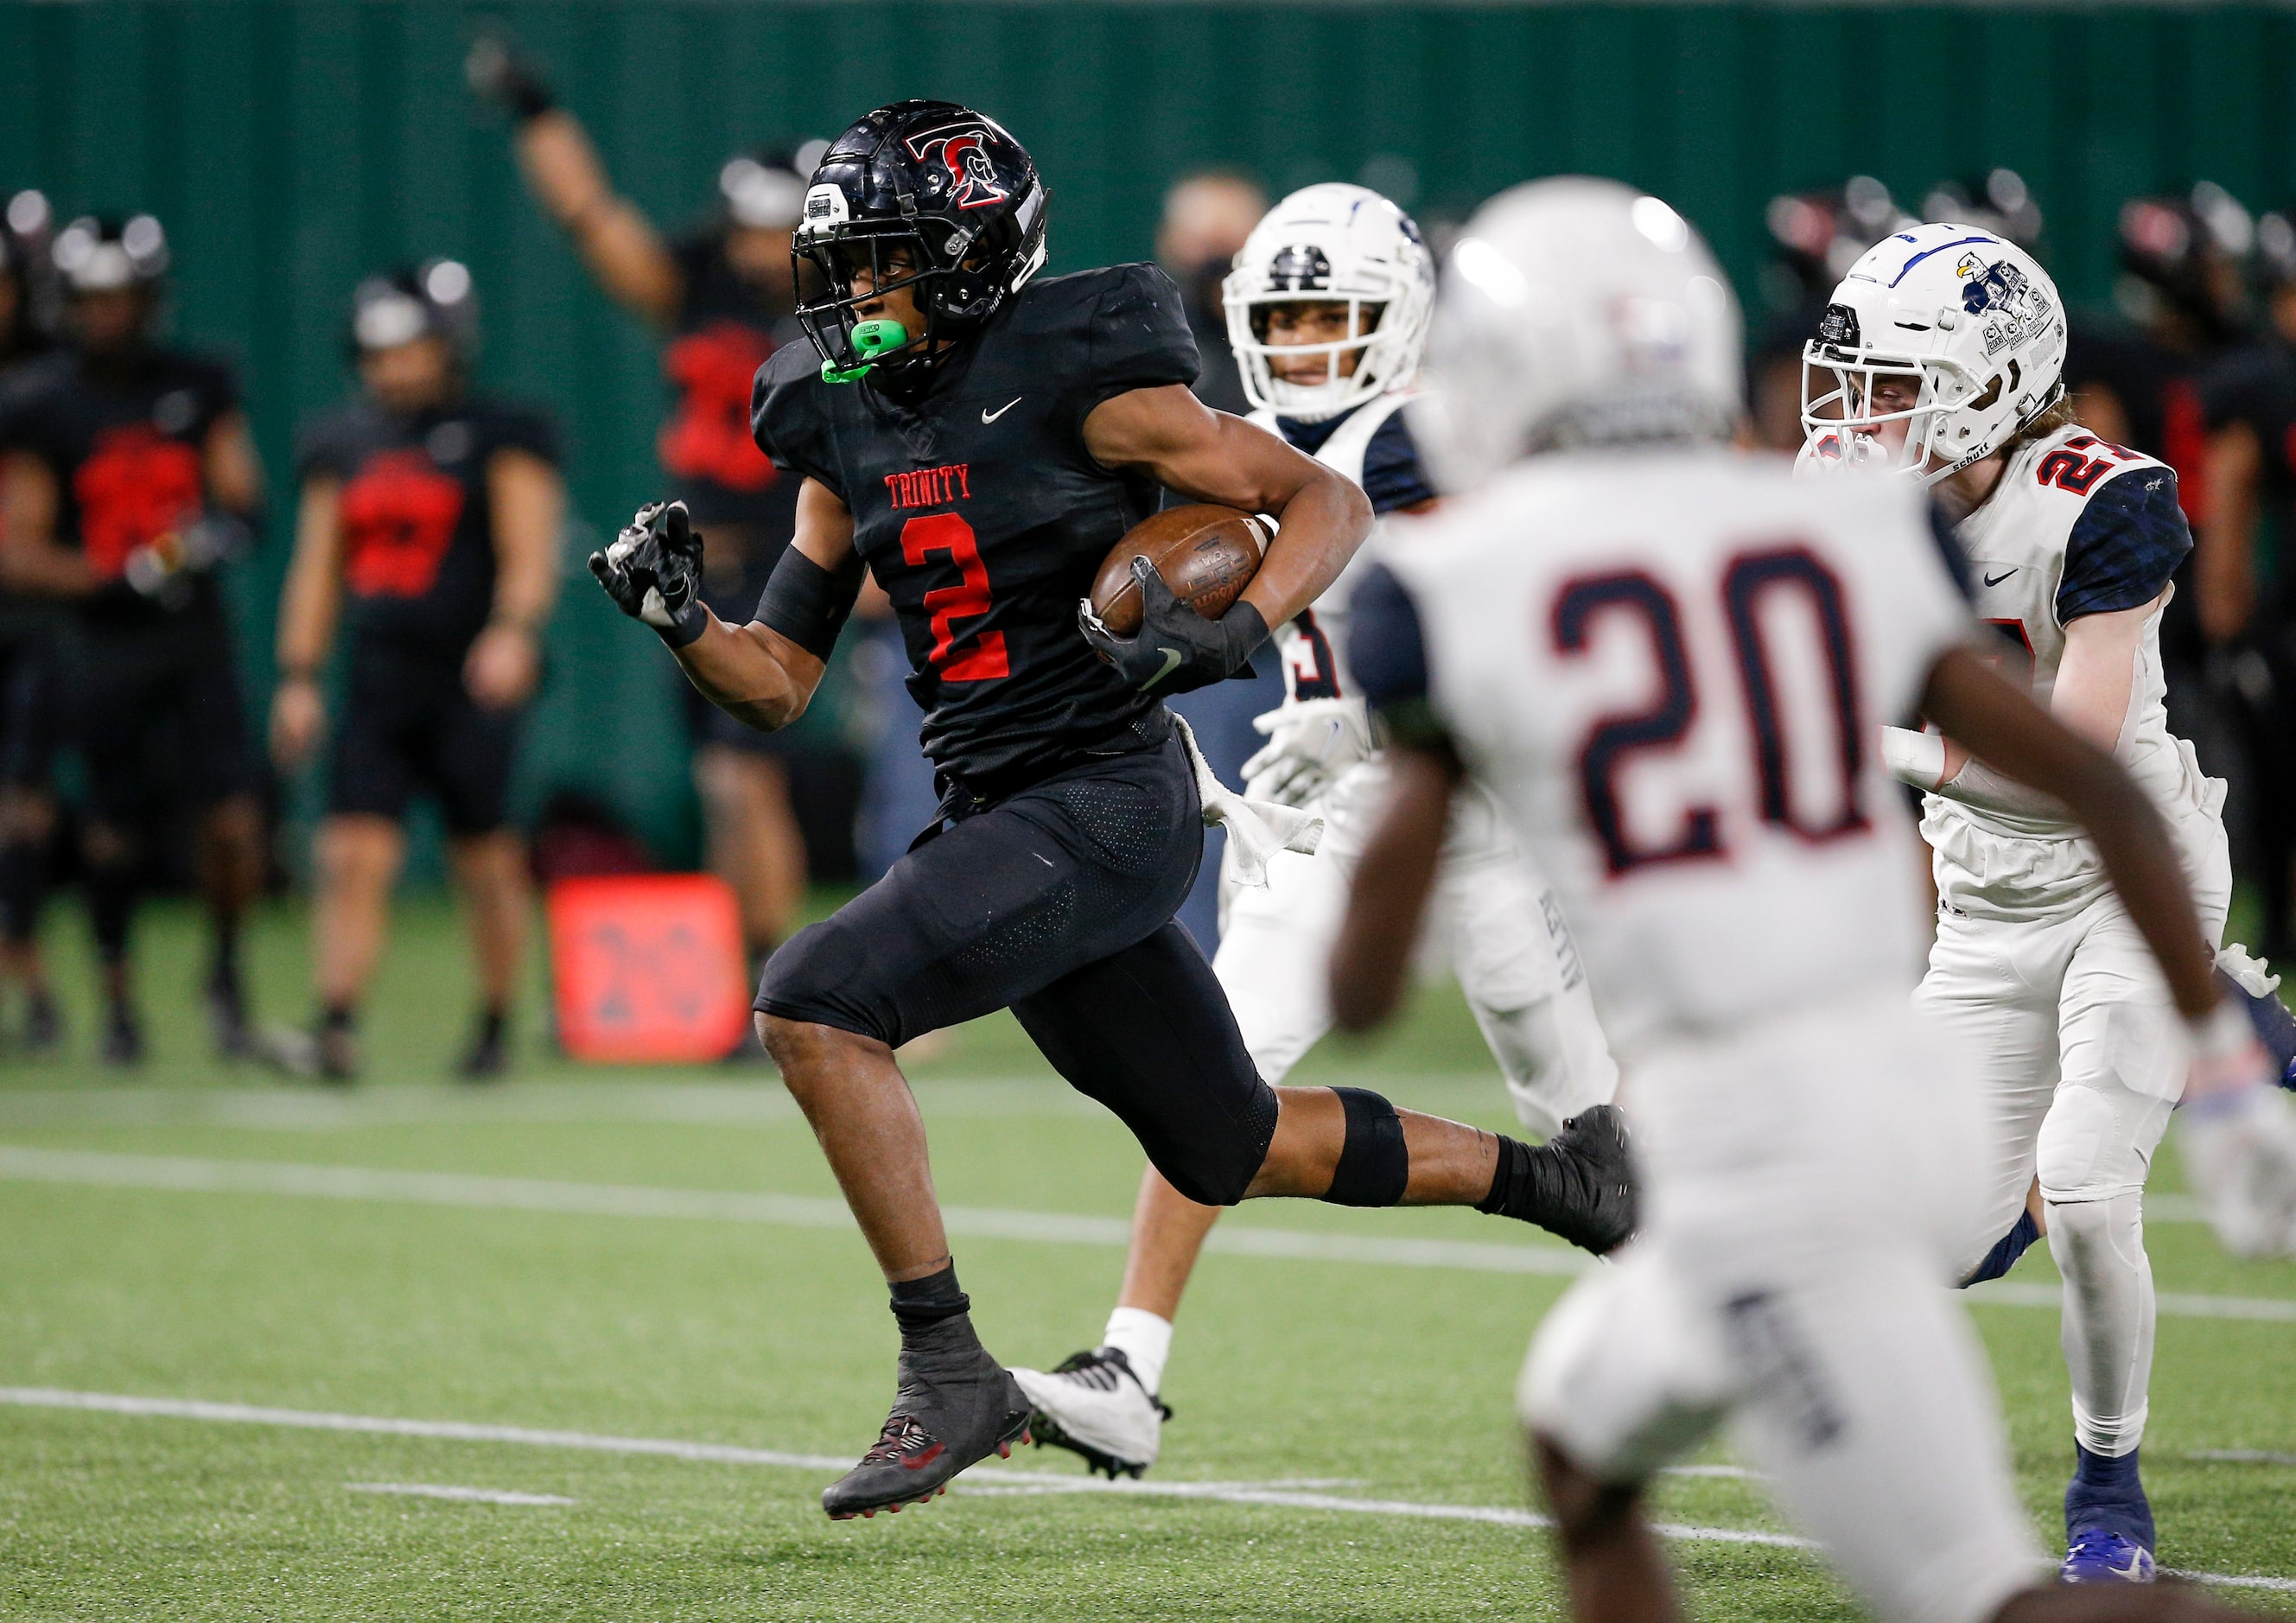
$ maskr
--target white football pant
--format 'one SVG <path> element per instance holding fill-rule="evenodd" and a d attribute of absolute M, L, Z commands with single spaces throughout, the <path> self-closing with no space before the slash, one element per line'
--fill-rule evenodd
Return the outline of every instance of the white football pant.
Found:
<path fill-rule="evenodd" d="M 1952 1250 L 1979 1184 L 1975 1081 L 1945 1037 L 1891 987 L 1655 1055 L 1630 1075 L 1644 1184 L 1644 1227 L 1616 1266 L 1595 1269 L 1569 1291 L 1539 1327 L 1517 1395 L 1522 1420 L 1583 1470 L 1609 1483 L 1636 1483 L 1699 1444 L 1727 1419 L 1742 1457 L 1766 1473 L 1784 1512 L 1822 1543 L 1838 1570 L 1884 1623 L 1980 1623 L 2043 1572 L 2013 1484 L 1988 1367 L 1957 1299 L 1946 1291 Z"/>
<path fill-rule="evenodd" d="M 2007 922 L 1940 909 L 1936 940 L 1915 1002 L 1952 1031 L 1976 1067 L 1986 1104 L 1986 1185 L 1954 1256 L 1964 1276 L 2016 1222 L 2036 1176 L 2046 1204 L 2051 1250 L 2064 1280 L 2062 1333 L 2078 1440 L 2092 1452 L 2117 1458 L 2139 1446 L 2144 1427 L 2154 1324 L 2153 1285 L 2143 1236 L 2141 1197 L 2151 1163 L 2185 1086 L 2189 1060 L 2184 1026 L 2153 959 L 2119 898 L 2109 891 L 2065 916 Z M 2200 872 L 2191 876 L 2204 932 L 2212 947 L 2220 943 L 2231 888 L 2228 857 L 2220 827 Z"/>
<path fill-rule="evenodd" d="M 1430 945 L 1449 963 L 1505 1079 L 1520 1120 L 1535 1133 L 1549 1136 L 1571 1115 L 1614 1098 L 1618 1078 L 1573 943 L 1548 889 L 1537 880 L 1485 791 L 1468 786 L 1456 796 L 1427 926 Z M 1313 805 L 1327 820 L 1323 841 L 1314 857 L 1280 851 L 1269 861 L 1267 887 L 1243 886 L 1223 872 L 1221 939 L 1213 963 L 1259 1074 L 1275 1086 L 1331 1028 L 1327 971 L 1357 862 L 1386 804 L 1389 778 L 1385 762 L 1376 758 L 1354 765 Z"/>

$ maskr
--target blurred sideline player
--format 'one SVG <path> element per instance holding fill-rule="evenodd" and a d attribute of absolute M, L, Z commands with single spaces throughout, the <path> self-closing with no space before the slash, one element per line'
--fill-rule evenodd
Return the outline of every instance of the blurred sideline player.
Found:
<path fill-rule="evenodd" d="M 64 697 L 59 690 L 59 610 L 53 602 L 0 589 L 0 983 L 21 987 L 26 1000 L 20 1047 L 33 1055 L 53 1052 L 62 1041 L 61 1016 L 49 982 L 37 934 L 57 812 L 49 778 Z M 29 190 L 15 193 L 0 220 L 0 399 L 5 397 L 8 373 L 47 352 L 51 345 L 36 310 L 45 270 L 51 215 L 44 195 Z"/>
<path fill-rule="evenodd" d="M 1286 197 L 1254 229 L 1226 283 L 1229 335 L 1259 423 L 1363 487 L 1375 514 L 1423 512 L 1435 502 L 1400 409 L 1410 394 L 1434 292 L 1434 268 L 1414 224 L 1388 200 L 1357 185 L 1325 183 Z M 1246 795 L 1316 811 L 1327 826 L 1315 856 L 1280 852 L 1268 860 L 1265 887 L 1240 883 L 1232 857 L 1222 877 L 1223 922 L 1213 965 L 1259 1076 L 1276 1085 L 1331 1027 L 1325 966 L 1365 835 L 1386 797 L 1387 768 L 1346 659 L 1349 595 L 1368 559 L 1361 555 L 1314 603 L 1275 631 L 1286 684 L 1285 702 L 1254 723 L 1270 741 L 1247 765 Z M 1560 912 L 1500 824 L 1497 806 L 1478 791 L 1456 802 L 1436 899 L 1437 932 L 1525 1126 L 1542 1137 L 1614 1094 L 1618 1078 Z M 1111 1475 L 1152 1465 L 1160 1445 L 1160 1382 L 1182 1292 L 1220 1209 L 1185 1200 L 1151 1167 L 1143 1174 L 1122 1290 L 1100 1347 L 1072 1356 L 1053 1372 L 1013 1371 L 1036 1407 L 1035 1439 L 1072 1448 Z"/>
<path fill-rule="evenodd" d="M 390 896 L 404 859 L 404 812 L 418 790 L 438 798 L 456 876 L 466 894 L 480 1007 L 458 1071 L 470 1079 L 497 1076 L 507 1063 L 507 1017 L 522 958 L 530 890 L 521 839 L 506 823 L 505 800 L 522 709 L 540 678 L 542 630 L 555 594 L 557 544 L 564 504 L 554 429 L 542 414 L 467 392 L 476 316 L 469 271 L 455 260 L 439 260 L 363 281 L 353 299 L 349 335 L 364 392 L 307 426 L 298 460 L 301 490 L 296 545 L 281 604 L 270 742 L 283 771 L 308 758 L 326 727 L 322 677 L 347 597 L 352 627 L 348 679 L 330 766 L 326 816 L 316 835 L 314 924 L 316 1019 L 300 1064 L 332 1080 L 357 1073 L 356 1015 L 383 947 Z"/>
<path fill-rule="evenodd" d="M 83 217 L 62 229 L 52 245 L 69 345 L 15 373 L 0 425 L 6 453 L 4 576 L 12 589 L 68 600 L 78 611 L 75 729 L 86 768 L 86 881 L 108 1006 L 102 1052 L 110 1063 L 135 1064 L 145 1053 L 129 974 L 130 927 L 147 857 L 141 841 L 162 810 L 193 815 L 195 869 L 214 931 L 205 988 L 216 1047 L 227 1058 L 250 1052 L 238 932 L 264 874 L 261 767 L 246 738 L 230 627 L 217 570 L 250 542 L 263 506 L 262 473 L 228 367 L 155 342 L 168 250 L 159 221 L 141 214 L 122 223 Z"/>
<path fill-rule="evenodd" d="M 2158 817 L 2127 775 L 1991 672 L 1968 644 L 1976 629 L 1918 488 L 1875 480 L 1798 483 L 1782 461 L 1726 449 L 1739 408 L 1738 312 L 1715 260 L 1670 207 L 1610 182 L 1565 179 L 1519 188 L 1484 207 L 1453 252 L 1430 345 L 1431 391 L 1414 422 L 1452 504 L 1388 540 L 1355 597 L 1356 671 L 1390 731 L 1396 793 L 1360 865 L 1332 976 L 1335 1007 L 1351 1029 L 1381 1020 L 1398 997 L 1459 784 L 1488 785 L 1563 898 L 1627 1076 L 1649 1219 L 1620 1262 L 1577 1283 L 1541 1324 L 1520 1389 L 1578 1617 L 1589 1623 L 1662 1623 L 1679 1615 L 1642 1485 L 1727 1420 L 1792 1519 L 1816 1534 L 1847 1581 L 1886 1623 L 2009 1623 L 2224 1616 L 2177 1589 L 2109 1594 L 2041 1586 L 1981 1350 L 1945 1285 L 1980 1178 L 1978 1086 L 1936 1018 L 1905 996 L 1923 931 L 1906 869 L 1913 842 L 1873 747 L 1881 720 L 1922 706 L 1997 759 L 2008 758 L 2089 820 L 2193 1033 L 2226 1083 L 2257 1088 L 2263 1055 L 2237 1006 L 2218 1001 L 2199 924 Z"/>
<path fill-rule="evenodd" d="M 1948 736 L 1890 728 L 1882 742 L 1895 775 L 1926 791 L 1923 825 L 1939 898 L 1936 939 L 1916 1003 L 1975 1057 L 1988 1112 L 1986 1185 L 1957 1259 L 1964 1276 L 2001 1273 L 2039 1230 L 2025 1207 L 2037 1176 L 2054 1257 L 2065 1279 L 2062 1340 L 2070 1376 L 2077 1455 L 2065 1506 L 2069 1581 L 2150 1581 L 2155 1537 L 2138 1468 L 2153 1340 L 2154 1293 L 2143 1236 L 2142 1187 L 2187 1075 L 2176 1004 L 2145 947 L 2149 936 L 2110 884 L 2102 850 L 2060 802 L 2011 779 Z M 2218 782 L 2208 779 L 2166 721 L 2157 630 L 2173 572 L 2192 545 L 2171 469 L 2086 431 L 2062 392 L 2065 318 L 2057 288 L 2029 254 L 1980 227 L 1940 222 L 1886 237 L 1841 282 L 1808 353 L 1807 467 L 1855 465 L 1901 474 L 1932 495 L 1969 562 L 1976 614 L 1997 634 L 1992 653 L 2070 730 L 2119 759 L 2169 826 L 2212 956 L 2221 941 L 2231 883 Z M 2259 1130 L 2291 1132 L 2284 1100 L 2242 1095 Z M 2296 1214 L 2270 1203 L 2234 1220 L 2279 1225 L 2272 1249 L 2288 1245 Z M 2251 980 L 2259 971 L 2229 950 L 2225 969 Z"/>
<path fill-rule="evenodd" d="M 2257 883 L 2264 913 L 2260 948 L 2276 960 L 2296 955 L 2296 561 L 2288 549 L 2296 534 L 2296 216 L 2273 212 L 2258 220 L 2253 268 L 2264 307 L 2262 329 L 2252 340 L 2227 353 L 2199 378 L 2201 408 L 2208 427 L 2206 502 L 2196 522 L 2192 574 L 2202 630 L 2243 678 L 2228 684 L 2248 735 L 2247 760 L 2254 779 L 2251 824 L 2258 848 L 2243 874 Z M 2280 544 L 2276 555 L 2259 547 L 2259 521 L 2269 512 Z"/>
<path fill-rule="evenodd" d="M 790 159 L 737 152 L 720 168 L 720 214 L 693 234 L 668 242 L 632 202 L 617 194 L 583 127 L 556 99 L 537 68 L 491 37 L 474 45 L 467 66 L 472 86 L 513 115 L 518 160 L 528 184 L 608 298 L 667 336 L 662 371 L 675 400 L 656 441 L 668 497 L 684 501 L 708 543 L 702 585 L 709 607 L 738 623 L 747 619 L 793 530 L 798 480 L 781 476 L 751 439 L 749 418 L 752 378 L 776 348 L 800 337 L 793 319 L 798 289 L 790 243 L 805 186 Z M 788 932 L 807 884 L 807 858 L 784 758 L 803 744 L 752 731 L 689 695 L 694 744 L 692 778 L 703 811 L 709 865 L 735 890 L 750 954 L 758 963 Z"/>
<path fill-rule="evenodd" d="M 692 596 L 696 544 L 680 507 L 650 508 L 591 567 L 619 604 L 660 632 L 701 691 L 755 726 L 782 726 L 805 709 L 867 569 L 886 586 L 901 625 L 944 798 L 939 818 L 879 883 L 775 952 L 758 994 L 760 1036 L 812 1126 L 887 1281 L 902 1337 L 898 1392 L 875 1446 L 823 1498 L 831 1516 L 864 1515 L 931 1497 L 966 1466 L 1027 1436 L 1029 1401 L 974 1334 L 934 1197 L 922 1120 L 892 1050 L 914 1036 L 1008 1006 L 1061 1075 L 1122 1118 L 1175 1188 L 1210 1204 L 1287 1194 L 1350 1205 L 1467 1204 L 1527 1221 L 1568 1223 L 1629 1200 L 1621 1131 L 1606 1114 L 1594 1143 L 1534 1147 L 1395 1107 L 1365 1089 L 1272 1089 L 1256 1073 L 1217 980 L 1174 914 L 1201 860 L 1203 797 L 1231 816 L 1243 805 L 1206 775 L 1161 698 L 1224 679 L 1338 576 L 1373 519 L 1362 492 L 1334 471 L 1188 393 L 1196 357 L 1171 282 L 1150 266 L 1126 266 L 1045 280 L 1046 190 L 1028 152 L 995 122 L 952 102 L 910 101 L 876 110 L 844 131 L 813 176 L 800 244 L 828 291 L 804 311 L 819 358 L 786 348 L 760 375 L 755 415 L 759 442 L 803 479 L 798 530 L 750 623 L 729 627 Z M 1161 488 L 1278 516 L 1282 528 L 1241 598 L 1216 621 L 1196 614 L 1137 560 L 1144 623 L 1119 638 L 1080 604 L 1110 548 L 1153 511 Z"/>

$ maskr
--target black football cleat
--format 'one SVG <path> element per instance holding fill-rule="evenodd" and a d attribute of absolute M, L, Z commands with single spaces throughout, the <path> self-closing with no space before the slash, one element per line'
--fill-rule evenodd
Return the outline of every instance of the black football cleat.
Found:
<path fill-rule="evenodd" d="M 456 1078 L 465 1083 L 480 1084 L 499 1080 L 509 1069 L 510 1055 L 507 1023 L 502 1015 L 489 1012 L 481 1014 L 474 1025 L 472 1039 L 456 1066 Z"/>
<path fill-rule="evenodd" d="M 1542 1149 L 1558 1156 L 1563 1172 L 1567 1197 L 1561 1208 L 1542 1218 L 1543 1225 L 1565 1240 L 1600 1257 L 1624 1244 L 1635 1233 L 1638 1219 L 1637 1182 L 1631 1163 L 1625 1117 L 1615 1106 L 1603 1103 L 1568 1119 Z"/>
<path fill-rule="evenodd" d="M 965 1314 L 933 1324 L 902 1350 L 896 1400 L 877 1442 L 853 1469 L 823 1492 L 823 1508 L 833 1521 L 873 1516 L 881 1510 L 894 1511 L 944 1493 L 949 1480 L 991 1454 L 1008 1458 L 1013 1445 L 1029 1441 L 1030 1403 L 1011 1374 L 982 1348 Z"/>
<path fill-rule="evenodd" d="M 217 1057 L 231 1062 L 258 1056 L 257 1041 L 248 1018 L 243 990 L 236 971 L 227 966 L 219 966 L 211 971 L 203 992 Z"/>
<path fill-rule="evenodd" d="M 140 1021 L 132 1009 L 124 1003 L 114 1003 L 107 1011 L 101 1048 L 101 1058 L 106 1065 L 121 1068 L 139 1067 L 145 1060 L 146 1047 Z"/>

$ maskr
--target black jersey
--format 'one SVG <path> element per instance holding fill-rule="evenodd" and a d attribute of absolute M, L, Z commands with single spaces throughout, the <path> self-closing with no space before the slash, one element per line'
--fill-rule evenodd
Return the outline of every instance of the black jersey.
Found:
<path fill-rule="evenodd" d="M 2265 595 L 2284 619 L 2296 612 L 2296 571 L 2287 564 L 2289 538 L 2296 536 L 2296 349 L 2276 339 L 2265 339 L 2231 353 L 2202 376 L 2200 384 L 2201 403 L 2211 431 L 2241 422 L 2255 432 L 2261 453 L 2260 478 L 2262 499 L 2279 528 L 2282 539 L 2277 579 Z"/>
<path fill-rule="evenodd" d="M 204 445 L 217 422 L 239 406 L 233 373 L 224 364 L 173 350 L 154 348 L 99 365 L 72 349 L 59 349 L 12 373 L 0 402 L 0 446 L 30 453 L 48 466 L 59 488 L 55 540 L 82 552 L 104 587 L 81 606 L 90 621 L 123 626 L 161 621 L 184 606 L 214 606 L 217 600 L 211 573 L 193 575 L 192 597 L 170 610 L 136 594 L 124 580 L 129 555 L 198 518 L 207 504 Z"/>
<path fill-rule="evenodd" d="M 676 244 L 672 251 L 680 270 L 682 297 L 663 357 L 664 377 L 673 401 L 657 437 L 657 453 L 671 494 L 685 501 L 695 522 L 753 524 L 770 535 L 767 546 L 775 557 L 792 529 L 796 480 L 783 480 L 750 436 L 750 410 L 752 384 L 758 370 L 784 342 L 803 340 L 791 310 L 739 275 L 726 259 L 721 232 L 701 233 Z"/>
<path fill-rule="evenodd" d="M 553 422 L 540 413 L 476 397 L 410 415 L 395 414 L 364 394 L 309 424 L 298 452 L 298 478 L 329 474 L 340 482 L 339 515 L 343 547 L 343 574 L 357 638 L 458 660 L 490 616 L 496 581 L 496 545 L 487 469 L 496 452 L 516 448 L 555 465 L 559 453 Z"/>
<path fill-rule="evenodd" d="M 1102 467 L 1084 447 L 1083 422 L 1103 401 L 1135 389 L 1192 382 L 1198 359 L 1176 286 L 1152 266 L 1131 265 L 1030 283 L 935 370 L 920 395 L 902 400 L 871 384 L 825 383 L 813 353 L 791 345 L 759 373 L 753 415 L 758 440 L 783 467 L 820 481 L 852 511 L 857 549 L 895 606 L 913 668 L 909 689 L 927 714 L 921 742 L 939 769 L 984 791 L 1004 792 L 1087 754 L 1161 742 L 1170 726 L 1161 701 L 1132 690 L 1083 640 L 1075 614 L 1108 550 L 1158 505 L 1154 480 Z"/>

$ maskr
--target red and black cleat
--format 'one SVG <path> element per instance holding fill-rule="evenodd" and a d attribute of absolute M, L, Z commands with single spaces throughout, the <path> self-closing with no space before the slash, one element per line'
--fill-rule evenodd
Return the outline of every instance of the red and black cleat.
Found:
<path fill-rule="evenodd" d="M 922 1503 L 944 1492 L 950 1479 L 991 1454 L 1008 1458 L 1013 1444 L 1028 1442 L 1031 1405 L 1013 1378 L 973 1339 L 968 1320 L 961 1316 L 934 1327 L 928 1344 L 903 1350 L 897 1400 L 877 1442 L 849 1471 L 823 1492 L 824 1511 L 833 1520 L 845 1520 Z"/>

